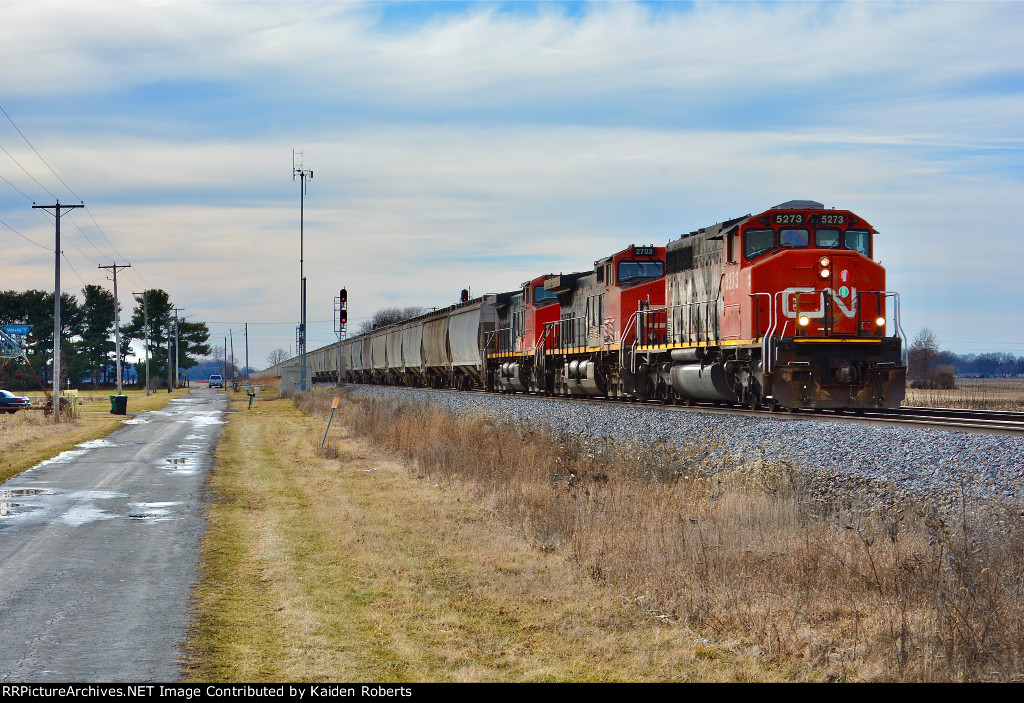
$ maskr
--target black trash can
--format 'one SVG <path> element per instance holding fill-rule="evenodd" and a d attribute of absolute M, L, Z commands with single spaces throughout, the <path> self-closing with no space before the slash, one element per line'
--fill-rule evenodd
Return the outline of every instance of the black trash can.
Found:
<path fill-rule="evenodd" d="M 123 415 L 127 415 L 127 403 L 128 397 L 125 395 L 113 395 L 109 396 L 111 403 L 111 414 Z"/>

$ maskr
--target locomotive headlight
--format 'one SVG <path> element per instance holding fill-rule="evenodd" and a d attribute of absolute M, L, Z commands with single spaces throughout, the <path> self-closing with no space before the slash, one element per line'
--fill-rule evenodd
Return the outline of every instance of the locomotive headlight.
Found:
<path fill-rule="evenodd" d="M 800 325 L 805 327 L 809 324 L 810 320 L 810 318 L 809 317 L 805 315 L 801 315 L 798 320 L 798 321 Z"/>
<path fill-rule="evenodd" d="M 829 257 L 825 256 L 824 256 L 819 259 L 819 264 L 822 268 L 826 268 L 830 266 L 830 261 Z"/>
<path fill-rule="evenodd" d="M 877 317 L 879 318 L 876 318 L 875 322 L 878 327 L 884 327 L 886 322 L 885 318 L 881 316 Z"/>
<path fill-rule="evenodd" d="M 819 274 L 822 279 L 826 279 L 829 278 L 830 274 L 830 270 L 826 268 L 824 268 L 820 270 Z"/>

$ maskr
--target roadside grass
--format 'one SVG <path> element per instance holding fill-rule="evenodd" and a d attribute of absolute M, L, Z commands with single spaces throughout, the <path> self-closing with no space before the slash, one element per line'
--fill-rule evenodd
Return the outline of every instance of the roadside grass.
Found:
<path fill-rule="evenodd" d="M 904 405 L 914 406 L 985 410 L 999 410 L 1024 411 L 1024 379 L 1016 378 L 958 378 L 956 380 L 956 388 L 947 390 L 935 389 L 917 389 L 907 388 Z"/>
<path fill-rule="evenodd" d="M 382 454 L 397 459 L 391 473 L 406 471 L 408 480 L 391 479 L 405 493 L 391 501 L 399 506 L 426 487 L 465 503 L 466 514 L 497 529 L 502 523 L 528 556 L 561 569 L 544 597 L 579 588 L 608 608 L 616 601 L 630 606 L 616 611 L 620 630 L 634 634 L 606 642 L 618 655 L 576 669 L 549 670 L 552 679 L 576 679 L 572 672 L 587 671 L 596 679 L 692 678 L 887 681 L 1020 680 L 1024 674 L 1024 534 L 1020 503 L 974 505 L 961 495 L 952 512 L 926 500 L 862 502 L 855 495 L 823 496 L 805 471 L 768 458 L 741 461 L 710 444 L 677 451 L 665 446 L 610 444 L 594 446 L 482 417 L 458 416 L 421 404 L 347 397 L 335 419 Z M 445 539 L 452 529 L 423 521 L 424 504 L 407 513 L 405 539 L 410 541 L 423 530 L 437 530 L 438 554 L 460 554 L 454 562 L 463 575 L 482 563 L 512 564 L 508 556 L 485 547 L 461 553 Z M 628 644 L 656 636 L 652 641 L 668 648 L 671 667 L 644 668 Z M 295 400 L 305 411 L 325 417 L 334 389 L 316 389 Z M 566 612 L 555 632 L 584 631 L 595 621 L 582 612 Z M 519 572 L 498 577 L 493 588 L 510 596 L 523 586 Z M 591 653 L 613 627 L 599 626 L 577 642 Z M 347 439 L 339 447 L 343 465 L 360 450 Z M 350 490 L 384 478 L 378 471 L 348 483 Z M 516 669 L 511 678 L 530 678 L 537 670 Z M 450 672 L 450 668 L 427 669 L 428 677 Z M 386 543 L 387 553 L 401 553 L 402 546 Z M 309 518 L 328 524 L 331 512 Z M 389 503 L 377 506 L 378 516 L 392 509 Z M 535 579 L 537 593 L 545 593 L 545 582 Z"/>
<path fill-rule="evenodd" d="M 55 423 L 52 417 L 46 418 L 41 410 L 23 410 L 11 415 L 0 415 L 0 483 L 46 460 L 83 442 L 103 437 L 119 427 L 124 417 L 110 414 L 109 391 L 80 391 L 79 416 L 72 420 Z M 189 389 L 179 389 L 171 393 L 159 392 L 147 397 L 143 391 L 127 391 L 129 413 L 142 412 L 161 408 L 174 398 L 185 396 Z M 45 400 L 44 396 L 27 394 L 34 404 L 40 404 Z"/>
<path fill-rule="evenodd" d="M 208 485 L 212 496 L 184 672 L 192 681 L 725 681 L 802 680 L 808 669 L 781 661 L 762 661 L 741 641 L 707 640 L 699 631 L 653 615 L 647 603 L 607 579 L 593 578 L 564 547 L 539 544 L 535 536 L 506 521 L 494 502 L 481 500 L 471 484 L 420 474 L 413 463 L 393 461 L 352 437 L 344 426 L 359 409 L 350 402 L 340 409 L 321 452 L 331 392 L 306 395 L 316 414 L 301 413 L 290 399 L 260 398 L 249 411 L 243 398 L 233 402 Z"/>

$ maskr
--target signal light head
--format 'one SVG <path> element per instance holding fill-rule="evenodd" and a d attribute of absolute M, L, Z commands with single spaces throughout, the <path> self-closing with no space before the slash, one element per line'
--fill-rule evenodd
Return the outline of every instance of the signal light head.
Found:
<path fill-rule="evenodd" d="M 345 303 L 347 302 L 347 289 L 342 288 L 340 292 L 340 302 Z"/>

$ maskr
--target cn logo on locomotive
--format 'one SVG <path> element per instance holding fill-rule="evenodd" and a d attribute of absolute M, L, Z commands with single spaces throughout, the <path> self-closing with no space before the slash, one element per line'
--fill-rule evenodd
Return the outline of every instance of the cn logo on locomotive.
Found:
<path fill-rule="evenodd" d="M 823 318 L 825 314 L 824 293 L 827 289 L 831 294 L 831 298 L 836 307 L 848 318 L 855 318 L 855 311 L 857 295 L 857 288 L 851 288 L 850 303 L 847 307 L 842 296 L 831 288 L 823 289 L 816 289 L 812 287 L 791 287 L 782 291 L 783 313 L 787 318 L 797 318 L 796 304 L 799 298 L 799 313 L 813 319 Z M 809 310 L 804 307 L 804 301 L 808 302 L 817 300 L 818 310 Z M 840 292 L 846 289 L 842 287 Z"/>

